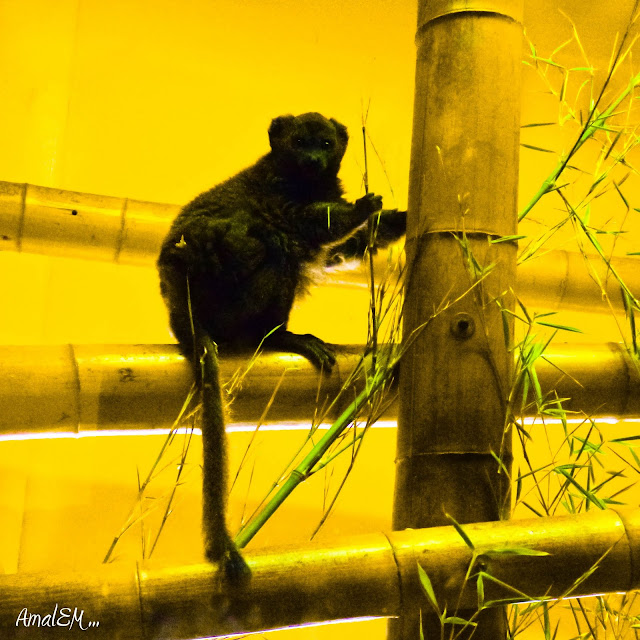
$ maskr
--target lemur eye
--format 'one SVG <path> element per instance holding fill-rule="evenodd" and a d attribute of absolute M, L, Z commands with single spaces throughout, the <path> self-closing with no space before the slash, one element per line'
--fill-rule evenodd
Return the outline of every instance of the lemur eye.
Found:
<path fill-rule="evenodd" d="M 304 144 L 304 142 L 302 138 L 299 138 L 295 139 L 295 145 L 299 147 L 302 147 Z"/>
<path fill-rule="evenodd" d="M 324 147 L 329 148 L 332 146 L 332 141 L 330 140 L 324 140 L 323 143 Z"/>

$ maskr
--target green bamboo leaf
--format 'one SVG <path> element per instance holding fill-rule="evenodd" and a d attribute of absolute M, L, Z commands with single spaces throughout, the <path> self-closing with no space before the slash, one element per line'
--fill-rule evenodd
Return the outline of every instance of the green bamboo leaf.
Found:
<path fill-rule="evenodd" d="M 488 573 L 484 571 L 480 571 L 478 574 L 478 578 L 485 578 L 491 582 L 500 586 L 516 594 L 529 600 L 533 599 L 529 595 L 523 592 L 511 585 Z"/>
<path fill-rule="evenodd" d="M 537 62 L 538 61 L 563 70 L 565 69 L 561 64 L 557 63 L 551 59 L 549 58 L 544 58 L 536 57 Z"/>
<path fill-rule="evenodd" d="M 629 170 L 622 179 L 617 182 L 618 186 L 622 186 L 627 180 L 631 175 L 633 173 Z M 623 157 L 620 161 L 624 165 L 625 161 Z M 636 172 L 634 171 L 634 173 L 638 173 Z"/>
<path fill-rule="evenodd" d="M 509 236 L 503 236 L 499 238 L 494 239 L 490 240 L 491 244 L 496 244 L 504 242 L 515 241 L 522 239 L 526 239 L 528 237 L 525 235 L 511 235 Z"/>
<path fill-rule="evenodd" d="M 636 485 L 635 483 L 631 483 L 613 494 L 606 500 L 609 501 L 613 501 L 614 498 L 619 495 L 629 490 L 634 488 Z"/>
<path fill-rule="evenodd" d="M 543 396 L 540 384 L 536 373 L 535 368 L 531 367 L 528 370 L 528 377 L 531 383 L 533 389 L 535 393 L 536 401 L 537 405 L 542 404 L 543 400 Z"/>
<path fill-rule="evenodd" d="M 449 624 L 469 626 L 476 627 L 478 623 L 455 616 L 450 616 L 443 619 L 442 622 L 445 624 Z"/>
<path fill-rule="evenodd" d="M 511 555 L 526 556 L 546 556 L 550 555 L 548 552 L 540 551 L 534 549 L 523 547 L 506 547 L 502 548 L 495 548 L 484 552 L 482 554 L 490 557 L 495 556 Z"/>
<path fill-rule="evenodd" d="M 439 613 L 439 608 L 435 594 L 433 589 L 432 584 L 427 574 L 418 562 L 417 566 L 420 582 L 423 589 L 435 611 Z"/>
<path fill-rule="evenodd" d="M 530 128 L 537 127 L 552 126 L 558 124 L 555 122 L 544 122 L 540 123 L 531 123 L 523 125 L 521 125 L 521 128 Z"/>
<path fill-rule="evenodd" d="M 583 331 L 577 328 L 553 323 L 536 321 L 537 324 L 548 327 L 556 329 L 561 330 L 572 332 L 583 333 Z"/>
<path fill-rule="evenodd" d="M 445 512 L 445 516 L 451 523 L 465 543 L 471 550 L 475 550 L 474 546 L 470 539 L 464 531 L 459 523 L 449 514 Z"/>
<path fill-rule="evenodd" d="M 554 471 L 559 471 L 566 475 L 565 471 L 575 471 L 581 469 L 589 469 L 591 465 L 587 464 L 567 463 L 568 464 L 558 465 L 554 467 Z"/>
<path fill-rule="evenodd" d="M 552 150 L 539 147 L 536 146 L 523 143 L 520 143 L 520 146 L 532 150 L 546 153 L 555 154 L 556 152 Z"/>
<path fill-rule="evenodd" d="M 594 129 L 608 133 L 614 133 L 615 129 L 607 125 L 598 123 L 593 125 Z M 611 116 L 615 115 L 619 115 L 617 114 L 611 114 Z"/>
<path fill-rule="evenodd" d="M 523 479 L 518 468 L 516 483 L 516 494 L 515 499 L 516 503 L 518 502 L 521 494 L 522 488 L 522 481 Z"/>
<path fill-rule="evenodd" d="M 566 419 L 567 411 L 563 409 L 556 409 L 548 407 L 547 408 L 546 403 L 543 407 L 545 415 L 552 417 L 556 417 L 562 420 L 564 426 L 565 422 L 566 424 Z M 575 410 L 569 413 L 577 413 Z M 563 400 L 568 400 L 568 398 L 564 398 Z"/>
<path fill-rule="evenodd" d="M 588 192 L 588 194 L 590 194 L 595 190 L 598 185 L 602 183 L 602 182 L 606 177 L 606 173 L 603 173 L 595 179 L 590 188 Z"/>
<path fill-rule="evenodd" d="M 602 499 L 601 499 L 591 491 L 582 486 L 577 480 L 563 469 L 557 467 L 553 470 L 556 471 L 565 477 L 569 483 L 573 485 L 588 502 L 593 504 L 602 510 L 606 510 L 606 506 Z"/>
<path fill-rule="evenodd" d="M 609 156 L 618 142 L 623 132 L 622 128 L 618 133 L 609 147 L 605 155 L 604 160 L 606 160 Z"/>
<path fill-rule="evenodd" d="M 505 310 L 498 301 L 500 307 L 501 313 L 501 317 L 503 332 L 503 336 L 504 340 L 505 348 L 508 352 L 511 348 L 511 335 L 510 326 L 507 315 L 505 312 Z"/>
<path fill-rule="evenodd" d="M 614 188 L 615 188 L 618 194 L 622 200 L 626 208 L 629 210 L 630 206 L 626 198 L 622 192 L 617 182 L 613 181 Z"/>
<path fill-rule="evenodd" d="M 518 617 L 520 612 L 520 608 L 518 604 L 514 604 L 512 608 L 512 612 L 513 618 L 512 624 L 510 625 L 510 629 L 513 630 L 513 636 L 510 632 L 508 637 L 515 637 L 517 634 L 516 630 L 519 628 L 518 621 Z"/>
<path fill-rule="evenodd" d="M 509 477 L 509 470 L 506 466 L 503 461 L 494 451 L 490 451 L 490 454 L 497 463 L 499 467 L 501 473 L 504 473 L 506 477 Z"/>
<path fill-rule="evenodd" d="M 640 435 L 636 435 L 632 436 L 626 436 L 626 437 L 609 440 L 610 443 L 620 443 L 625 444 L 630 441 L 640 440 Z"/>
<path fill-rule="evenodd" d="M 522 392 L 521 411 L 524 415 L 526 409 L 528 405 L 528 401 L 530 388 L 530 380 L 528 374 L 522 378 Z M 520 427 L 517 429 L 522 433 L 527 440 L 531 439 L 528 432 L 524 428 Z"/>
<path fill-rule="evenodd" d="M 536 360 L 541 357 L 547 345 L 537 342 L 533 343 L 529 346 L 525 355 L 525 362 L 528 368 L 534 365 Z"/>
<path fill-rule="evenodd" d="M 484 605 L 485 599 L 484 585 L 483 574 L 479 573 L 477 577 L 477 592 L 478 606 L 478 610 L 481 610 Z"/>
<path fill-rule="evenodd" d="M 504 316 L 508 314 L 521 322 L 528 325 L 528 321 L 524 318 L 509 309 L 502 307 L 501 310 Z"/>
<path fill-rule="evenodd" d="M 561 103 L 565 103 L 566 93 L 569 78 L 569 74 L 565 72 L 563 75 L 563 79 L 560 92 L 559 99 Z"/>
<path fill-rule="evenodd" d="M 628 233 L 628 231 L 624 230 L 605 230 L 599 229 L 594 232 L 598 235 L 610 235 L 615 237 Z"/>
<path fill-rule="evenodd" d="M 594 234 L 590 232 L 585 228 L 584 230 L 589 240 L 602 256 L 604 257 L 604 251 L 598 240 L 596 238 Z M 609 260 L 605 258 L 605 261 L 609 267 L 610 265 Z"/>
<path fill-rule="evenodd" d="M 583 445 L 582 449 L 592 453 L 597 454 L 602 452 L 602 444 L 593 443 L 587 439 L 581 438 L 575 435 L 575 439 Z"/>
<path fill-rule="evenodd" d="M 522 504 L 538 517 L 542 518 L 544 515 L 543 513 L 536 509 L 530 504 L 527 502 L 523 502 Z"/>
<path fill-rule="evenodd" d="M 520 299 L 521 298 L 516 298 L 517 302 L 523 313 L 527 319 L 528 322 L 531 323 L 531 317 L 527 311 L 526 307 L 524 305 Z"/>
<path fill-rule="evenodd" d="M 627 289 L 621 285 L 622 296 L 625 310 L 625 314 L 628 319 L 631 335 L 632 345 L 631 347 L 633 353 L 637 358 L 639 354 L 638 337 L 638 333 L 636 327 L 636 320 L 634 300 L 631 299 L 631 296 Z"/>
<path fill-rule="evenodd" d="M 574 42 L 575 35 L 572 35 L 572 36 L 563 42 L 555 48 L 549 57 L 552 59 L 561 51 Z"/>

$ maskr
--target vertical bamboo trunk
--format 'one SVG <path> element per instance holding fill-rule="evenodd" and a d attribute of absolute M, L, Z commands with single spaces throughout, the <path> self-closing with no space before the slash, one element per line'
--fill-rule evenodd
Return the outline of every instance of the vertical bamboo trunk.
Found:
<path fill-rule="evenodd" d="M 499 307 L 512 308 L 516 253 L 516 242 L 490 242 L 516 233 L 519 135 L 522 0 L 420 0 L 418 21 L 416 78 L 407 242 L 408 276 L 404 322 L 405 340 L 444 303 L 461 298 L 420 332 L 402 362 L 400 377 L 400 401 L 393 524 L 395 530 L 450 524 L 445 512 L 461 523 L 507 518 L 509 511 L 509 482 L 504 471 L 511 466 L 510 438 L 503 438 L 512 359 L 507 347 L 512 339 L 512 323 Z M 420 610 L 406 601 L 404 617 L 390 621 L 390 640 L 417 640 Z M 500 609 L 482 613 L 474 639 L 505 637 L 504 614 Z M 425 638 L 441 638 L 441 625 L 425 598 L 421 605 Z M 438 602 L 449 616 L 455 615 L 456 602 Z M 471 266 L 475 259 L 481 269 L 494 265 L 485 278 Z M 445 627 L 445 638 L 461 628 Z M 502 457 L 502 471 L 493 454 Z M 461 616 L 469 618 L 474 612 L 457 612 Z"/>

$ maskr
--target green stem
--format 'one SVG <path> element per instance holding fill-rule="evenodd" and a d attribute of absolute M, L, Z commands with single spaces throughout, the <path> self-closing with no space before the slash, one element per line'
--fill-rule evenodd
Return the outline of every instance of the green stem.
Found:
<path fill-rule="evenodd" d="M 298 466 L 291 473 L 274 497 L 265 505 L 264 509 L 239 532 L 235 539 L 238 548 L 244 548 L 297 486 L 305 480 L 333 443 L 353 421 L 363 406 L 367 403 L 370 398 L 393 373 L 394 362 L 386 363 L 375 371 L 372 377 L 368 379 L 366 387 L 335 421 L 327 432 Z"/>
<path fill-rule="evenodd" d="M 375 370 L 378 346 L 377 335 L 376 304 L 375 294 L 374 267 L 373 257 L 375 248 L 376 222 L 373 216 L 370 216 L 368 220 L 368 242 L 366 251 L 368 255 L 370 302 L 371 333 L 372 347 L 372 357 L 373 367 Z M 364 181 L 365 193 L 369 194 L 368 169 L 366 135 L 366 127 L 363 121 L 362 129 L 364 156 Z"/>
<path fill-rule="evenodd" d="M 555 188 L 556 182 L 568 164 L 570 160 L 586 141 L 594 135 L 597 130 L 601 128 L 608 118 L 610 118 L 620 104 L 640 83 L 640 73 L 632 78 L 624 91 L 610 105 L 600 116 L 593 117 L 593 111 L 591 117 L 583 129 L 580 136 L 567 156 L 561 160 L 553 171 L 545 180 L 540 188 L 518 216 L 518 222 L 526 217 L 530 211 L 544 195 Z"/>

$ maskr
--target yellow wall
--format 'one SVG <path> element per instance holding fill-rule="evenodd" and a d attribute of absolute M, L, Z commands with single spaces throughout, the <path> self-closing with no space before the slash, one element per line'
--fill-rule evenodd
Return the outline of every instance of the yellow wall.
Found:
<path fill-rule="evenodd" d="M 315 110 L 346 123 L 353 137 L 341 173 L 350 198 L 361 194 L 362 151 L 359 130 L 363 108 L 370 103 L 368 129 L 386 170 L 370 155 L 371 189 L 382 194 L 388 206 L 406 207 L 413 89 L 415 1 L 342 2 L 158 0 L 0 0 L 0 120 L 0 179 L 178 204 L 256 160 L 268 147 L 266 131 L 272 116 Z M 100 562 L 135 498 L 137 468 L 143 474 L 157 454 L 162 436 L 132 436 L 0 442 L 0 563 L 6 571 L 75 568 Z M 4 253 L 0 257 L 3 278 L 0 344 L 166 342 L 171 340 L 153 269 Z M 383 529 L 390 525 L 395 431 L 374 430 L 363 451 L 361 463 L 321 535 L 329 536 Z M 570 26 L 557 11 L 558 3 L 576 20 L 586 50 L 600 70 L 606 65 L 616 30 L 624 27 L 632 1 L 614 3 L 603 17 L 600 2 L 528 0 L 525 21 L 529 35 L 546 54 L 570 35 Z M 366 340 L 366 291 L 319 288 L 294 310 L 291 329 L 314 333 L 332 342 L 357 343 Z M 307 540 L 322 512 L 324 487 L 337 485 L 338 469 L 297 492 L 279 515 L 255 540 L 255 546 Z M 193 470 L 157 551 L 158 558 L 192 563 L 201 560 L 196 444 L 191 453 Z M 258 499 L 304 434 L 286 432 L 265 434 L 247 468 L 255 469 L 252 492 L 246 494 L 247 472 L 232 496 L 232 521 L 238 522 L 245 499 L 250 506 Z M 534 73 L 525 69 L 522 123 L 554 120 L 556 106 L 543 95 Z M 533 193 L 554 162 L 554 156 L 522 151 L 521 202 Z M 294 632 L 304 638 L 383 637 L 385 625 L 377 622 Z M 565 315 L 561 321 L 587 329 L 584 341 L 619 340 L 614 319 Z M 563 143 L 558 130 L 527 130 L 525 142 L 559 150 Z M 626 221 L 633 234 L 621 240 L 617 252 L 638 250 L 637 214 Z M 232 434 L 232 470 L 248 444 L 248 434 Z M 125 557 L 140 556 L 139 530 L 121 546 Z M 548 202 L 528 228 L 534 231 L 545 215 L 553 216 L 557 202 Z M 159 495 L 172 485 L 170 472 L 156 488 Z M 569 61 L 582 65 L 574 48 Z"/>

